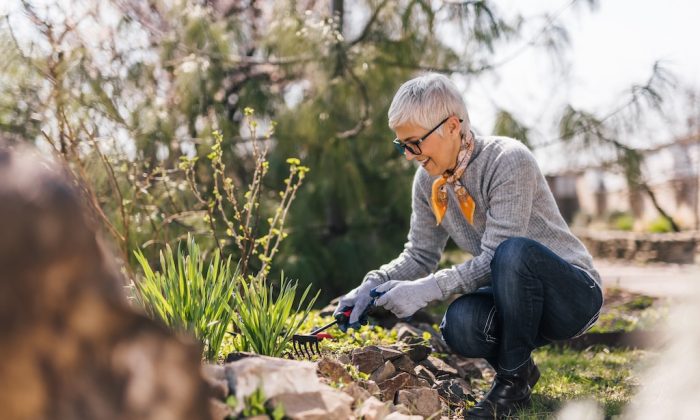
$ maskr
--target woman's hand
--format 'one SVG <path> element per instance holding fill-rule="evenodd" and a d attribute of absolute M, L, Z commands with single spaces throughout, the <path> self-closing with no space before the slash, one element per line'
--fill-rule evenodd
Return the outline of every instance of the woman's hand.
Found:
<path fill-rule="evenodd" d="M 344 332 L 349 328 L 357 329 L 362 325 L 367 324 L 366 314 L 374 299 L 370 295 L 370 290 L 382 284 L 382 278 L 374 272 L 370 272 L 365 278 L 361 285 L 351 291 L 341 298 L 337 307 L 334 312 L 333 316 L 338 320 L 338 327 Z M 353 309 L 348 319 L 343 313 L 348 309 Z"/>
<path fill-rule="evenodd" d="M 439 287 L 433 275 L 424 278 L 412 281 L 400 280 L 395 280 L 387 282 L 371 290 L 372 296 L 378 296 L 375 301 L 375 306 L 382 306 L 393 313 L 399 318 L 406 318 L 410 316 L 433 300 L 441 300 L 443 296 L 442 290 Z"/>

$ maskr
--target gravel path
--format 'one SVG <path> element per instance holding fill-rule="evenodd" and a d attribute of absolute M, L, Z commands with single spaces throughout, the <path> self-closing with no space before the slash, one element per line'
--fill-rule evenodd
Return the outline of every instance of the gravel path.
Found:
<path fill-rule="evenodd" d="M 604 287 L 619 287 L 631 291 L 658 297 L 682 298 L 692 295 L 691 290 L 700 287 L 700 264 L 689 264 L 685 265 L 677 264 L 653 263 L 642 264 L 633 262 L 614 260 L 596 260 L 594 264 L 602 276 Z"/>

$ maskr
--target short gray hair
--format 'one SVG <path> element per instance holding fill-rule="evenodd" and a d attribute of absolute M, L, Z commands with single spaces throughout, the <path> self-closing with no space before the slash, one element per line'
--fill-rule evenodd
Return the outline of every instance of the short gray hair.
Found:
<path fill-rule="evenodd" d="M 466 106 L 464 101 L 455 84 L 446 76 L 436 73 L 427 73 L 406 82 L 399 88 L 393 99 L 388 112 L 389 127 L 393 130 L 399 125 L 407 123 L 416 124 L 426 129 L 430 129 L 444 119 L 453 115 L 463 120 L 461 128 L 462 135 L 468 133 L 470 129 L 470 123 Z M 437 130 L 442 134 L 442 126 Z"/>

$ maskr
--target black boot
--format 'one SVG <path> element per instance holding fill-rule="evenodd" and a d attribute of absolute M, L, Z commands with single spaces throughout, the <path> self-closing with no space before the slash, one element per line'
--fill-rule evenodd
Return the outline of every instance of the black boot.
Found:
<path fill-rule="evenodd" d="M 525 365 L 514 372 L 507 374 L 497 374 L 491 388 L 482 401 L 468 411 L 465 416 L 465 419 L 498 419 L 515 414 L 518 410 L 528 407 L 530 403 L 531 390 L 539 379 L 540 374 L 539 370 L 531 358 Z"/>

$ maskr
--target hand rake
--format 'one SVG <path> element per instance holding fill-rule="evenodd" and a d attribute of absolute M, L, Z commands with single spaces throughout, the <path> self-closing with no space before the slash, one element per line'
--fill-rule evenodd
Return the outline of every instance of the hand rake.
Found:
<path fill-rule="evenodd" d="M 337 316 L 336 320 L 326 325 L 314 330 L 309 334 L 297 334 L 293 335 L 292 340 L 293 347 L 296 354 L 299 358 L 304 358 L 304 354 L 310 360 L 313 354 L 320 355 L 320 352 L 318 342 L 325 338 L 333 338 L 330 334 L 322 332 L 325 330 L 336 324 L 342 320 L 348 320 L 352 311 L 351 307 Z"/>

